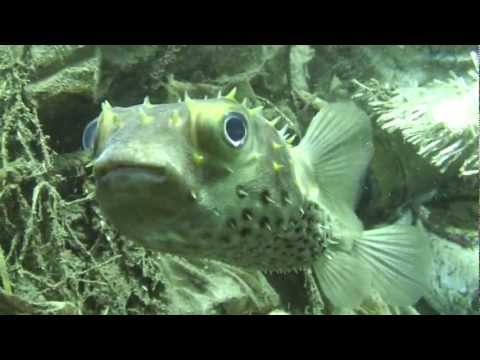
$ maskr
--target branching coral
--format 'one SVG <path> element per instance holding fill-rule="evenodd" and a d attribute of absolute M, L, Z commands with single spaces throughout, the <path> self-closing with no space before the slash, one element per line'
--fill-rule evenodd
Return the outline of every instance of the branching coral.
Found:
<path fill-rule="evenodd" d="M 400 131 L 406 141 L 416 146 L 419 155 L 426 158 L 443 173 L 451 168 L 455 168 L 461 176 L 469 176 L 478 174 L 478 98 L 479 84 L 477 55 L 472 53 L 474 68 L 467 74 L 459 76 L 452 72 L 447 80 L 436 80 L 424 86 L 414 86 L 399 88 L 393 88 L 386 84 L 380 84 L 376 79 L 364 84 L 354 80 L 359 89 L 354 97 L 366 100 L 370 108 L 378 115 L 377 122 L 382 128 L 388 132 Z"/>

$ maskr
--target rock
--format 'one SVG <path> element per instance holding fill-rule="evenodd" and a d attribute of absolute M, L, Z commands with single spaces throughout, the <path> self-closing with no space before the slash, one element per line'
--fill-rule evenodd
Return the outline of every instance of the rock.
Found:
<path fill-rule="evenodd" d="M 476 50 L 476 45 L 440 45 L 436 46 L 414 45 L 392 45 L 388 46 L 368 45 L 363 46 L 341 45 L 313 45 L 316 53 L 315 57 L 310 65 L 311 81 L 320 96 L 325 97 L 329 92 L 329 86 L 333 77 L 336 76 L 341 80 L 351 81 L 353 79 L 364 81 L 374 78 L 384 83 L 394 84 L 398 86 L 406 86 L 416 84 L 422 85 L 435 79 L 444 79 L 450 70 L 454 69 L 459 71 L 468 70 L 471 62 L 469 53 Z"/>
<path fill-rule="evenodd" d="M 73 304 L 69 302 L 59 301 L 54 301 L 32 302 L 15 295 L 7 294 L 0 289 L 0 315 L 80 315 L 81 313 L 79 309 Z"/>
<path fill-rule="evenodd" d="M 479 290 L 479 248 L 478 244 L 471 248 L 467 248 L 443 239 L 435 234 L 429 233 L 433 255 L 433 270 L 429 286 L 429 290 L 425 298 L 432 307 L 441 314 L 458 315 L 474 314 L 475 313 L 480 315 L 480 311 L 474 308 L 474 303 Z"/>
<path fill-rule="evenodd" d="M 32 66 L 32 80 L 35 81 L 49 76 L 66 67 L 83 61 L 94 56 L 95 47 L 90 45 L 34 45 L 29 47 L 30 55 L 29 65 Z"/>
<path fill-rule="evenodd" d="M 32 82 L 25 88 L 26 94 L 32 100 L 38 103 L 41 107 L 45 107 L 49 103 L 60 102 L 59 98 L 73 96 L 81 96 L 93 98 L 96 90 L 99 63 L 97 57 L 91 57 L 72 66 L 67 66 L 49 76 Z"/>
<path fill-rule="evenodd" d="M 334 315 L 419 315 L 416 309 L 412 306 L 393 306 L 386 304 L 377 292 L 373 292 L 363 303 L 358 309 L 337 308 L 331 313 Z"/>
<path fill-rule="evenodd" d="M 167 303 L 167 313 L 174 314 L 267 314 L 279 307 L 279 297 L 260 272 L 246 270 L 215 261 L 197 260 L 188 261 L 182 258 L 171 256 L 163 256 L 160 261 L 162 262 L 162 278 L 165 283 L 165 288 Z"/>
<path fill-rule="evenodd" d="M 79 136 L 86 121 L 96 116 L 97 112 L 96 98 L 99 74 L 99 60 L 94 46 L 45 46 L 35 45 L 30 47 L 30 61 L 32 68 L 28 83 L 23 90 L 27 100 L 35 105 L 46 133 L 51 137 L 51 146 L 58 152 L 72 152 L 79 148 Z"/>
<path fill-rule="evenodd" d="M 292 90 L 299 91 L 309 91 L 310 89 L 309 82 L 310 78 L 310 74 L 308 69 L 308 65 L 314 57 L 315 53 L 314 49 L 308 45 L 295 45 L 291 46 L 290 55 L 290 78 L 291 86 Z"/>

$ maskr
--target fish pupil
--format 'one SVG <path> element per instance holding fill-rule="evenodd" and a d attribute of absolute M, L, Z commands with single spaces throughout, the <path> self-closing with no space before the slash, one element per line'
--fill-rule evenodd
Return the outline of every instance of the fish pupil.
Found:
<path fill-rule="evenodd" d="M 231 113 L 226 117 L 225 122 L 224 128 L 225 136 L 229 143 L 235 147 L 239 147 L 245 142 L 247 135 L 247 125 L 245 117 L 239 113 Z"/>

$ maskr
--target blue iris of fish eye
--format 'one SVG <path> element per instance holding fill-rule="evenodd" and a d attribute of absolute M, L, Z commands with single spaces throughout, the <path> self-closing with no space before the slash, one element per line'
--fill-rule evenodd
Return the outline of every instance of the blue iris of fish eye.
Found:
<path fill-rule="evenodd" d="M 98 124 L 98 122 L 95 118 L 95 120 L 91 121 L 85 128 L 83 132 L 82 139 L 82 144 L 83 150 L 93 150 L 94 145 L 96 137 Z"/>
<path fill-rule="evenodd" d="M 231 113 L 226 116 L 224 123 L 224 135 L 227 140 L 233 147 L 237 148 L 241 146 L 245 143 L 247 136 L 247 123 L 244 115 L 240 113 Z"/>

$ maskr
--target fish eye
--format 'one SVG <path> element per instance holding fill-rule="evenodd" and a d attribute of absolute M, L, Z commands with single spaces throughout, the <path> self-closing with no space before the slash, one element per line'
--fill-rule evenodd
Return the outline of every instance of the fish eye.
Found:
<path fill-rule="evenodd" d="M 240 113 L 230 113 L 225 117 L 224 124 L 224 135 L 229 144 L 235 148 L 241 147 L 245 142 L 247 138 L 247 123 L 246 119 L 244 115 Z"/>
<path fill-rule="evenodd" d="M 84 150 L 93 150 L 97 133 L 98 122 L 97 119 L 94 120 L 88 123 L 83 132 L 82 139 L 82 146 Z"/>

